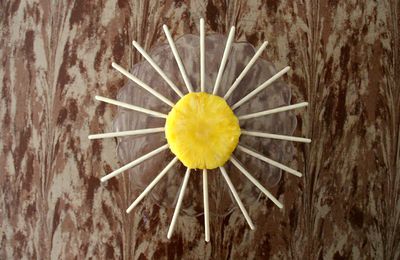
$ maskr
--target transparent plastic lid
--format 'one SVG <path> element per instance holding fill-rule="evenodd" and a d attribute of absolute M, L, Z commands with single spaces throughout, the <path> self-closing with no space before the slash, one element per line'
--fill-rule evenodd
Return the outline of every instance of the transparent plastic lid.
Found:
<path fill-rule="evenodd" d="M 253 98 L 234 111 L 236 115 L 240 115 L 257 112 L 290 104 L 291 90 L 283 81 L 277 80 Z M 164 132 L 140 136 L 131 136 L 118 138 L 117 152 L 121 165 L 126 164 L 166 143 Z M 287 135 L 291 135 L 296 127 L 296 118 L 293 112 L 289 111 L 246 120 L 240 122 L 241 129 Z M 141 192 L 175 156 L 168 150 L 153 157 L 141 164 L 127 171 L 130 189 Z M 174 208 L 178 194 L 185 172 L 185 168 L 179 161 L 169 171 L 166 175 L 154 188 L 149 195 L 160 207 Z M 233 44 L 217 95 L 223 96 L 256 52 L 250 43 L 238 42 Z M 208 173 L 210 214 L 221 215 L 229 214 L 236 206 L 228 186 L 219 170 L 212 170 Z M 281 163 L 288 163 L 293 157 L 293 148 L 291 142 L 241 135 L 240 144 Z M 185 35 L 176 40 L 176 46 L 195 91 L 200 91 L 200 70 L 199 37 L 195 35 Z M 277 72 L 274 66 L 266 60 L 259 58 L 227 101 L 230 106 L 267 80 Z M 206 58 L 205 69 L 206 73 L 205 80 L 206 91 L 211 93 L 215 82 L 226 42 L 225 36 L 215 34 L 207 36 L 205 40 Z M 239 151 L 235 151 L 234 155 L 242 164 L 261 184 L 267 188 L 275 186 L 281 178 L 281 170 Z M 171 108 L 131 81 L 130 81 L 119 91 L 117 99 L 127 103 L 158 111 L 167 114 Z M 114 124 L 114 131 L 123 131 L 164 126 L 165 120 L 122 108 L 119 108 Z M 201 171 L 192 170 L 180 213 L 192 215 L 198 215 L 203 214 L 203 196 Z M 132 74 L 174 102 L 178 101 L 179 97 L 146 60 L 134 65 L 131 70 Z M 183 93 L 188 93 L 171 50 L 168 44 L 164 44 L 153 49 L 148 53 L 173 82 L 178 86 Z M 259 199 L 260 191 L 234 166 L 229 161 L 225 166 L 228 174 L 245 206 Z"/>

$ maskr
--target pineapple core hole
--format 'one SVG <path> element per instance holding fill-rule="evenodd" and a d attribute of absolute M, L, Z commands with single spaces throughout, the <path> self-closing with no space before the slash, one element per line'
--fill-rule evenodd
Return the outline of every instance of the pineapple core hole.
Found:
<path fill-rule="evenodd" d="M 240 135 L 240 127 L 237 118 L 229 106 L 223 98 L 202 92 L 197 93 L 190 93 L 181 98 L 170 111 L 166 120 L 165 131 L 166 137 L 171 150 L 185 166 L 191 169 L 213 169 L 223 165 L 230 157 L 238 143 Z"/>

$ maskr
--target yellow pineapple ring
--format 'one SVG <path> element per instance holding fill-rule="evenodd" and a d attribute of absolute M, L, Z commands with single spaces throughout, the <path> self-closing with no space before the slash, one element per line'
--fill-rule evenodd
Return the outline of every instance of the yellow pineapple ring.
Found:
<path fill-rule="evenodd" d="M 186 167 L 193 169 L 213 169 L 223 165 L 228 160 L 238 143 L 240 135 L 240 127 L 237 118 L 224 99 L 218 96 L 208 94 L 203 92 L 197 93 L 190 93 L 181 98 L 170 111 L 166 120 L 165 131 L 166 137 L 171 150 Z"/>

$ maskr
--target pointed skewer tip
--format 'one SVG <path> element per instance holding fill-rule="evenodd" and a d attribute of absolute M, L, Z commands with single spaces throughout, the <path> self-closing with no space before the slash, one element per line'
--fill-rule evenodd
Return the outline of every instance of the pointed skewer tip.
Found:
<path fill-rule="evenodd" d="M 259 51 L 261 48 L 262 50 L 265 49 L 267 47 L 269 42 L 268 41 L 264 41 L 257 51 Z M 261 56 L 261 53 L 260 54 Z"/>

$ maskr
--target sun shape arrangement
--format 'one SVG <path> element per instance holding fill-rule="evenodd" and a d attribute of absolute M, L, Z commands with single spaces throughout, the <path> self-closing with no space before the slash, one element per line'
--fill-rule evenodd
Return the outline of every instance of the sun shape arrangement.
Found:
<path fill-rule="evenodd" d="M 93 139 L 141 135 L 164 132 L 168 143 L 138 158 L 101 178 L 102 183 L 139 164 L 165 150 L 169 149 L 175 156 L 151 182 L 129 207 L 125 212 L 130 213 L 168 172 L 178 160 L 185 166 L 186 170 L 178 197 L 167 237 L 171 239 L 192 169 L 202 169 L 205 236 L 205 241 L 210 241 L 209 214 L 208 183 L 207 171 L 218 167 L 234 198 L 251 229 L 255 229 L 251 219 L 228 175 L 224 166 L 229 160 L 240 172 L 275 204 L 280 208 L 284 207 L 263 185 L 250 174 L 232 154 L 234 150 L 245 153 L 271 165 L 301 178 L 301 173 L 287 166 L 238 144 L 241 135 L 298 142 L 309 143 L 311 139 L 286 135 L 281 135 L 241 129 L 238 122 L 242 121 L 308 106 L 307 102 L 284 106 L 259 112 L 236 116 L 233 111 L 250 100 L 287 72 L 291 67 L 286 67 L 264 82 L 231 106 L 226 101 L 235 90 L 267 46 L 267 42 L 264 42 L 247 64 L 223 97 L 218 95 L 218 91 L 234 38 L 235 27 L 231 28 L 225 47 L 213 89 L 212 93 L 205 93 L 205 37 L 204 20 L 200 18 L 200 92 L 194 92 L 193 88 L 171 35 L 166 25 L 162 26 L 188 92 L 187 94 L 183 94 L 164 72 L 138 43 L 133 41 L 134 46 L 181 99 L 175 104 L 167 98 L 117 64 L 112 63 L 112 67 L 117 70 L 164 103 L 171 107 L 170 113 L 166 114 L 101 96 L 96 96 L 97 100 L 146 114 L 150 116 L 166 119 L 164 127 L 141 129 L 89 135 L 89 139 Z"/>

